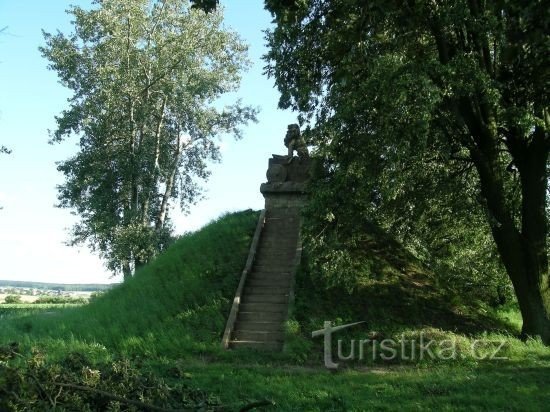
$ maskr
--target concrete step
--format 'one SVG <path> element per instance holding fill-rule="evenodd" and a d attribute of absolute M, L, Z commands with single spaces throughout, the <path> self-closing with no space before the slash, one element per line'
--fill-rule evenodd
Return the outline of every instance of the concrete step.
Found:
<path fill-rule="evenodd" d="M 289 300 L 289 294 L 279 294 L 275 295 L 263 294 L 245 294 L 242 299 L 242 304 L 251 303 L 282 303 L 287 304 Z"/>
<path fill-rule="evenodd" d="M 258 269 L 254 270 L 249 274 L 248 279 L 261 279 L 263 280 L 268 279 L 290 279 L 291 276 L 289 271 L 277 270 L 279 271 L 272 271 L 264 269 Z"/>
<path fill-rule="evenodd" d="M 279 273 L 273 272 L 253 272 L 248 276 L 247 281 L 267 281 L 273 283 L 273 286 L 279 286 L 284 287 L 290 284 L 291 277 L 288 273 L 280 272 Z"/>
<path fill-rule="evenodd" d="M 293 260 L 288 259 L 286 260 L 280 259 L 282 260 L 271 260 L 267 259 L 261 259 L 257 260 L 253 266 L 253 271 L 269 273 L 282 273 L 280 272 L 290 273 L 293 266 Z"/>
<path fill-rule="evenodd" d="M 242 303 L 240 306 L 240 311 L 245 312 L 268 312 L 275 313 L 286 314 L 288 305 L 285 303 Z"/>
<path fill-rule="evenodd" d="M 245 286 L 244 294 L 245 296 L 249 294 L 252 295 L 288 295 L 290 288 L 285 286 L 249 286 Z"/>
<path fill-rule="evenodd" d="M 246 341 L 269 342 L 284 342 L 284 333 L 279 331 L 280 332 L 264 331 L 249 331 L 235 330 L 232 335 L 233 340 L 240 341 Z"/>
<path fill-rule="evenodd" d="M 265 233 L 276 232 L 282 235 L 295 236 L 297 235 L 298 231 L 298 230 L 295 225 L 296 224 L 291 223 L 287 224 L 283 224 L 279 223 L 280 224 L 269 224 L 265 226 L 264 225 L 264 230 L 262 232 L 262 236 L 263 234 L 265 238 Z"/>
<path fill-rule="evenodd" d="M 273 279 L 269 278 L 260 278 L 252 279 L 248 278 L 245 286 L 252 288 L 281 288 L 290 289 L 290 278 Z"/>
<path fill-rule="evenodd" d="M 238 316 L 237 322 L 277 322 L 282 323 L 286 318 L 286 313 L 270 312 L 257 311 L 253 312 L 249 312 L 243 311 L 241 306 Z"/>
<path fill-rule="evenodd" d="M 258 253 L 264 250 L 268 250 L 274 253 L 295 253 L 296 249 L 297 242 L 295 239 L 294 241 L 276 242 L 271 243 L 271 242 L 262 243 L 260 242 L 258 247 L 257 252 Z"/>
<path fill-rule="evenodd" d="M 283 343 L 281 342 L 244 341 L 243 341 L 234 340 L 230 342 L 230 348 L 234 349 L 238 349 L 243 348 L 260 350 L 265 351 L 278 351 L 282 349 Z"/>
<path fill-rule="evenodd" d="M 287 241 L 291 241 L 297 239 L 298 235 L 298 230 L 289 229 L 282 227 L 265 227 L 262 233 L 262 239 L 266 239 L 280 242 Z"/>
<path fill-rule="evenodd" d="M 274 257 L 278 259 L 288 259 L 293 260 L 295 256 L 296 252 L 295 248 L 292 248 L 284 250 L 274 250 L 271 248 L 261 248 L 256 255 L 256 260 L 265 258 L 269 258 Z"/>
<path fill-rule="evenodd" d="M 264 236 L 261 237 L 259 243 L 259 247 L 283 247 L 281 246 L 288 247 L 295 247 L 297 243 L 290 242 L 289 239 L 292 240 L 298 236 L 293 234 L 294 235 L 284 236 L 282 239 L 280 238 Z"/>
<path fill-rule="evenodd" d="M 237 321 L 235 325 L 235 330 L 263 331 L 278 332 L 284 332 L 284 326 L 282 321 L 274 321 L 270 322 L 266 321 Z"/>
<path fill-rule="evenodd" d="M 267 239 L 271 235 L 275 234 L 281 237 L 273 240 L 297 239 L 298 233 L 299 232 L 298 228 L 288 226 L 270 225 L 263 227 L 261 239 Z"/>
<path fill-rule="evenodd" d="M 254 262 L 253 267 L 253 271 L 269 273 L 290 273 L 293 266 L 291 262 L 280 262 L 276 264 L 272 262 L 267 262 L 264 260 Z"/>
<path fill-rule="evenodd" d="M 277 277 L 287 277 L 291 276 L 291 271 L 290 267 L 286 268 L 277 267 L 273 266 L 262 266 L 258 265 L 258 266 L 252 268 L 252 270 L 249 276 L 253 276 L 257 275 Z"/>
<path fill-rule="evenodd" d="M 255 258 L 255 262 L 264 261 L 266 260 L 291 261 L 294 259 L 295 255 L 295 251 L 292 252 L 290 251 L 285 252 L 281 253 L 274 253 L 272 254 L 264 252 L 260 250 L 256 255 Z"/>
<path fill-rule="evenodd" d="M 295 253 L 296 249 L 297 241 L 288 241 L 290 242 L 285 241 L 284 243 L 262 244 L 260 243 L 256 253 L 259 253 L 264 250 L 269 251 L 275 253 Z"/>
<path fill-rule="evenodd" d="M 286 247 L 281 247 L 276 249 L 275 247 L 271 246 L 260 247 L 256 253 L 256 257 L 260 256 L 264 256 L 289 257 L 294 257 L 296 250 L 296 244 L 293 242 L 292 246 Z"/>
<path fill-rule="evenodd" d="M 296 253 L 295 249 L 286 250 L 282 251 L 276 251 L 265 249 L 261 249 L 256 253 L 254 261 L 262 260 L 268 258 L 274 257 L 278 259 L 294 260 Z"/>
<path fill-rule="evenodd" d="M 264 248 L 278 248 L 284 250 L 295 250 L 297 243 L 297 239 L 288 238 L 282 239 L 277 239 L 276 241 L 272 241 L 272 239 L 277 237 L 277 235 L 274 235 L 270 238 L 259 242 L 258 251 Z"/>

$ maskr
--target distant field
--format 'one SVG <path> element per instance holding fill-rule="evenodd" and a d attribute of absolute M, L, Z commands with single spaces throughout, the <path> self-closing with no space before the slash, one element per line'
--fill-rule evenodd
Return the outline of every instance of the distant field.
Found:
<path fill-rule="evenodd" d="M 44 290 L 55 290 L 75 292 L 85 292 L 104 291 L 113 287 L 117 283 L 109 284 L 62 284 L 38 282 L 22 281 L 0 280 L 0 287 L 5 287 L 28 288 Z"/>
<path fill-rule="evenodd" d="M 66 307 L 73 307 L 78 306 L 73 304 L 42 304 L 24 303 L 19 304 L 0 304 L 0 321 L 4 321 L 8 319 L 12 319 L 19 318 L 31 315 L 35 315 L 39 313 L 43 313 L 49 310 L 55 310 L 60 309 Z"/>
<path fill-rule="evenodd" d="M 32 303 L 36 301 L 40 298 L 46 296 L 51 297 L 56 299 L 57 295 L 43 295 L 37 296 L 27 295 L 15 293 L 0 293 L 0 304 L 4 304 L 5 298 L 6 296 L 15 294 L 21 297 L 22 303 L 28 304 Z M 92 293 L 93 292 L 63 292 L 62 297 L 69 297 L 74 299 L 78 298 L 82 298 L 89 299 Z"/>
<path fill-rule="evenodd" d="M 37 300 L 38 298 L 38 296 L 23 295 L 18 295 L 21 296 L 21 301 L 24 303 L 31 303 Z M 0 303 L 3 303 L 6 296 L 10 295 L 8 294 L 4 294 L 0 293 Z"/>

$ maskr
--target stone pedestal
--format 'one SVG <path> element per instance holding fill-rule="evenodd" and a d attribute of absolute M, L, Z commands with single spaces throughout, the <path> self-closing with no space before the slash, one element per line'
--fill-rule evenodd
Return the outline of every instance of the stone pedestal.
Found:
<path fill-rule="evenodd" d="M 289 158 L 285 156 L 274 155 L 269 161 L 268 169 L 266 174 L 267 182 L 261 185 L 260 190 L 265 199 L 265 208 L 267 213 L 275 209 L 285 209 L 296 213 L 306 203 L 306 186 L 309 179 L 310 164 L 311 160 L 308 158 L 293 157 L 289 162 Z"/>

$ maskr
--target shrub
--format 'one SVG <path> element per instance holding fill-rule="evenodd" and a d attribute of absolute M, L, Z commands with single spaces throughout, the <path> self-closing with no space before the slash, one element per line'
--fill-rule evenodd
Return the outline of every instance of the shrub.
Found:
<path fill-rule="evenodd" d="M 5 297 L 4 302 L 4 303 L 9 304 L 16 304 L 21 303 L 21 296 L 19 295 L 9 295 Z"/>
<path fill-rule="evenodd" d="M 68 297 L 64 296 L 41 296 L 33 303 L 38 304 L 86 304 L 87 300 L 81 297 L 77 298 Z"/>

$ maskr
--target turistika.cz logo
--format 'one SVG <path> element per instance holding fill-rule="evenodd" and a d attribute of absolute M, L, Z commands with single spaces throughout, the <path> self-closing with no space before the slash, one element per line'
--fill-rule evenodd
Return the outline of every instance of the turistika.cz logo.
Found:
<path fill-rule="evenodd" d="M 351 339 L 348 345 L 349 353 L 344 356 L 343 341 L 339 338 L 337 342 L 337 357 L 339 361 L 364 360 L 369 356 L 374 360 L 393 361 L 397 360 L 414 362 L 423 360 L 428 358 L 446 361 L 453 360 L 466 355 L 459 352 L 457 339 L 436 340 L 427 338 L 422 331 L 417 338 L 411 339 L 402 334 L 399 340 L 385 338 L 381 340 L 375 338 L 361 339 Z M 312 332 L 312 338 L 324 336 L 324 363 L 327 368 L 334 370 L 340 365 L 333 360 L 333 342 L 332 337 L 333 333 L 367 322 L 363 321 L 337 326 L 333 326 L 331 321 L 325 321 L 323 329 Z M 507 341 L 502 340 L 493 341 L 479 339 L 471 341 L 469 349 L 471 357 L 476 360 L 503 360 L 508 358 L 498 356 Z"/>

